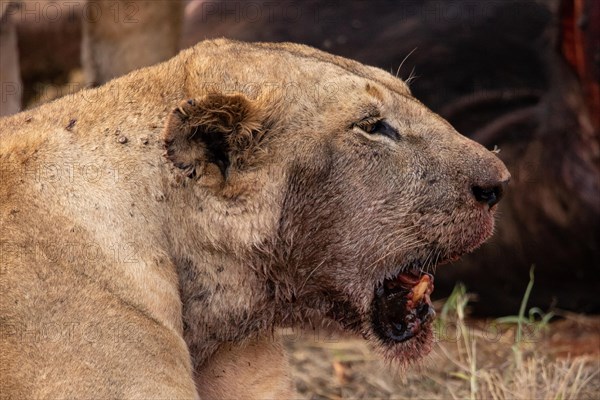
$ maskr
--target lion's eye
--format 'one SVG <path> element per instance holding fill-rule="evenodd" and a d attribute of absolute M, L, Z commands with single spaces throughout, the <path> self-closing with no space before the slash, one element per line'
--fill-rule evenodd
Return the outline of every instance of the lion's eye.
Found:
<path fill-rule="evenodd" d="M 388 123 L 383 119 L 379 119 L 374 121 L 364 121 L 358 125 L 364 132 L 375 135 L 376 134 L 386 136 L 394 140 L 398 140 L 400 137 L 398 132 Z"/>

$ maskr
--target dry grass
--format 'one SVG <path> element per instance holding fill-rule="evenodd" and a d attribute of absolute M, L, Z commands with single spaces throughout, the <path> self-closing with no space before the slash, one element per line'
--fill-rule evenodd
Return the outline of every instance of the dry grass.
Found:
<path fill-rule="evenodd" d="M 290 353 L 298 394 L 305 399 L 528 399 L 579 400 L 600 398 L 600 318 L 567 315 L 564 320 L 546 325 L 539 322 L 523 319 L 521 325 L 500 324 L 495 321 L 469 320 L 465 314 L 469 296 L 460 290 L 444 304 L 438 304 L 440 317 L 436 325 L 437 341 L 433 352 L 422 364 L 403 372 L 381 361 L 362 339 L 347 336 L 329 329 L 286 336 L 286 345 Z"/>
<path fill-rule="evenodd" d="M 507 374 L 502 371 L 496 370 L 478 371 L 478 377 L 480 388 L 476 398 L 505 399 L 581 399 L 585 398 L 598 399 L 597 387 L 593 390 L 589 390 L 593 379 L 598 377 L 597 370 L 593 371 L 587 359 L 580 357 L 573 360 L 562 360 L 550 361 L 544 358 L 531 357 L 525 360 L 519 368 L 510 368 Z"/>

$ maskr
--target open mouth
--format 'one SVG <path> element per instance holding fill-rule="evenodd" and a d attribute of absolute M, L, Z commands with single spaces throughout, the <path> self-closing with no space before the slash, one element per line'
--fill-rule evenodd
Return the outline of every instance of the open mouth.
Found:
<path fill-rule="evenodd" d="M 392 278 L 384 280 L 382 284 L 376 287 L 373 303 L 373 313 L 372 320 L 375 333 L 385 342 L 400 343 L 415 337 L 429 325 L 435 314 L 430 298 L 433 288 L 433 276 L 427 273 L 418 273 L 411 271 L 404 271 Z"/>

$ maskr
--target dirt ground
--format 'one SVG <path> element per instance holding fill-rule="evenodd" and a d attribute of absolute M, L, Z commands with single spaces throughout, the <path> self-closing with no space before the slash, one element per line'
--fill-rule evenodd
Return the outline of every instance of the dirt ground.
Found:
<path fill-rule="evenodd" d="M 432 352 L 422 363 L 403 371 L 382 361 L 362 339 L 341 334 L 332 329 L 320 329 L 299 334 L 288 331 L 285 342 L 290 355 L 297 392 L 304 399 L 539 399 L 600 399 L 600 317 L 590 317 L 574 314 L 563 314 L 560 320 L 551 323 L 545 328 L 526 329 L 518 358 L 513 348 L 516 326 L 499 327 L 490 320 L 468 320 L 464 322 L 465 334 L 460 333 L 460 324 L 448 320 L 438 330 L 436 343 Z"/>

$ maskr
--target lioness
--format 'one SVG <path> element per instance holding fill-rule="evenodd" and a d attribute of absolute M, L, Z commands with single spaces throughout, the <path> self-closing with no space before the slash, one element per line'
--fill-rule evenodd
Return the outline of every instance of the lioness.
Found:
<path fill-rule="evenodd" d="M 361 334 L 390 359 L 403 363 L 424 356 L 430 347 L 432 310 L 429 298 L 434 268 L 478 247 L 493 231 L 495 209 L 510 174 L 494 154 L 466 138 L 412 97 L 406 83 L 381 70 L 297 44 L 245 43 L 219 40 L 203 42 L 166 62 L 0 121 L 1 205 L 1 394 L 9 398 L 184 398 L 222 396 L 233 392 L 214 383 L 222 365 L 238 365 L 238 396 L 280 396 L 288 390 L 277 379 L 285 380 L 284 362 L 271 331 L 312 315 L 333 319 L 345 329 Z M 274 384 L 261 382 L 263 368 L 273 367 L 267 374 Z"/>
<path fill-rule="evenodd" d="M 166 60 L 178 53 L 184 6 L 182 0 L 90 0 L 82 1 L 60 0 L 0 0 L 0 103 L 0 116 L 10 115 L 20 110 L 23 89 L 21 79 L 17 41 L 17 25 L 28 26 L 30 30 L 64 32 L 67 25 L 75 20 L 82 23 L 81 58 L 86 84 L 90 86 L 97 86 L 133 70 Z M 62 54 L 56 57 L 50 56 L 50 69 L 57 68 L 52 66 L 56 59 L 70 58 Z M 69 40 L 70 36 L 67 32 L 61 40 Z M 72 47 L 72 43 L 67 43 L 66 48 Z M 37 43 L 36 51 L 41 45 Z M 37 50 L 34 55 L 40 56 Z"/>

